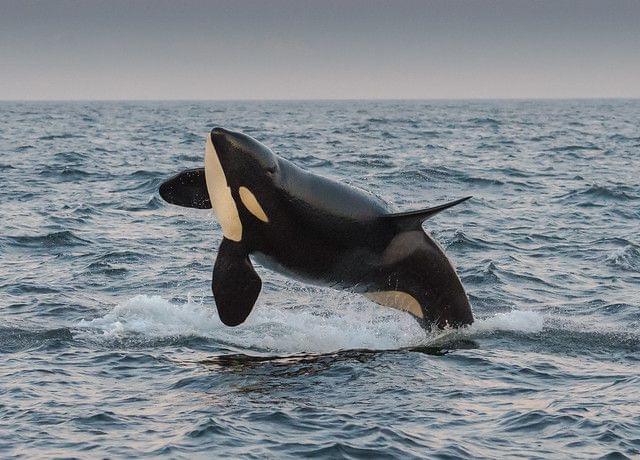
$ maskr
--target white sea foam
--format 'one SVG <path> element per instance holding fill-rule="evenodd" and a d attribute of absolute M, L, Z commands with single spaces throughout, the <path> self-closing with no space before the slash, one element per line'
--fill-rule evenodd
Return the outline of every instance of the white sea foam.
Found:
<path fill-rule="evenodd" d="M 417 345 L 424 341 L 424 332 L 412 318 L 405 314 L 382 308 L 354 296 L 342 295 L 331 295 L 330 304 L 335 306 L 331 310 L 312 303 L 300 304 L 301 298 L 296 298 L 296 302 L 284 301 L 283 306 L 266 303 L 258 304 L 244 325 L 233 328 L 227 327 L 220 322 L 214 305 L 191 300 L 185 303 L 174 303 L 157 296 L 139 295 L 115 307 L 104 316 L 91 320 L 84 320 L 79 323 L 79 328 L 99 330 L 106 337 L 121 338 L 130 335 L 142 335 L 152 337 L 197 336 L 211 338 L 243 348 L 252 348 L 285 352 L 323 352 L 356 348 L 389 349 Z M 299 304 L 292 308 L 293 303 Z"/>
<path fill-rule="evenodd" d="M 508 331 L 526 333 L 533 333 L 542 332 L 544 325 L 544 317 L 541 313 L 534 311 L 529 311 L 516 310 L 499 314 L 483 319 L 477 320 L 468 330 L 469 333 L 483 333 L 497 331 Z"/>
<path fill-rule="evenodd" d="M 192 300 L 182 303 L 171 302 L 159 296 L 138 295 L 119 305 L 103 316 L 92 320 L 82 320 L 78 326 L 85 331 L 98 331 L 103 336 L 109 338 L 125 338 L 129 336 L 142 336 L 152 338 L 195 336 L 209 338 L 244 349 L 254 349 L 289 353 L 306 352 L 328 352 L 347 349 L 396 349 L 406 347 L 433 345 L 455 331 L 447 331 L 427 334 L 409 315 L 372 304 L 359 296 L 335 291 L 324 290 L 319 294 L 306 291 L 289 292 L 291 297 L 274 302 L 269 298 L 257 305 L 245 324 L 235 328 L 227 327 L 220 322 L 214 305 Z M 537 312 L 527 311 L 513 311 L 477 321 L 464 331 L 456 331 L 455 336 L 472 337 L 494 331 L 539 332 L 543 326 L 543 316 Z"/>

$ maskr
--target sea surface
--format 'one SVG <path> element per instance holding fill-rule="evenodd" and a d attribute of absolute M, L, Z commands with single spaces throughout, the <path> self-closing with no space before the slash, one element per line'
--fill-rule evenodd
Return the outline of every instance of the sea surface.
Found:
<path fill-rule="evenodd" d="M 0 103 L 0 457 L 235 457 L 413 458 L 631 458 L 640 456 L 640 100 L 584 100 L 580 101 L 534 101 L 150 102 Z M 477 322 L 463 331 L 424 332 L 408 315 L 375 305 L 356 295 L 301 284 L 257 266 L 265 286 L 256 306 L 245 325 L 229 329 L 219 321 L 210 290 L 211 273 L 222 231 L 210 212 L 167 205 L 158 197 L 158 185 L 173 173 L 203 165 L 205 134 L 215 125 L 243 131 L 307 170 L 366 189 L 387 201 L 391 210 L 412 210 L 470 195 L 474 198 L 425 222 L 425 230 L 441 243 L 455 264 L 470 298 Z"/>

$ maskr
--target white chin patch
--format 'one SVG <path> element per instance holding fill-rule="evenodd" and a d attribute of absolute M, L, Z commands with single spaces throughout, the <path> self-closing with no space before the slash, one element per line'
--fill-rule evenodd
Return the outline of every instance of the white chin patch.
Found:
<path fill-rule="evenodd" d="M 231 194 L 231 190 L 227 182 L 225 174 L 209 134 L 207 138 L 205 153 L 205 175 L 207 188 L 212 205 L 213 210 L 222 228 L 223 234 L 227 239 L 238 242 L 242 240 L 242 224 L 238 212 L 236 204 Z"/>

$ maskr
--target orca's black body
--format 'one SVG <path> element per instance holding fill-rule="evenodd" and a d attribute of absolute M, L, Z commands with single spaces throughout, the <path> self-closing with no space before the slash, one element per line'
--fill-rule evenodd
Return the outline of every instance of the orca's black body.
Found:
<path fill-rule="evenodd" d="M 465 291 L 453 267 L 440 246 L 423 231 L 422 224 L 425 219 L 468 198 L 425 210 L 403 213 L 390 213 L 382 201 L 358 189 L 307 172 L 275 154 L 261 143 L 243 134 L 215 128 L 208 137 L 204 168 L 184 171 L 160 185 L 160 195 L 168 202 L 188 207 L 213 208 L 220 221 L 225 235 L 214 266 L 212 288 L 221 320 L 231 326 L 241 324 L 249 314 L 261 290 L 261 282 L 252 265 L 249 256 L 266 267 L 306 282 L 364 294 L 378 303 L 407 311 L 419 319 L 424 326 L 455 327 L 472 324 L 473 317 Z"/>

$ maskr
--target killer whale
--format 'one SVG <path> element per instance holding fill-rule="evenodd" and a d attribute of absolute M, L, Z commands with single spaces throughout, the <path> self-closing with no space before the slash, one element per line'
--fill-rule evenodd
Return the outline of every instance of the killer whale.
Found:
<path fill-rule="evenodd" d="M 260 294 L 262 283 L 252 264 L 252 259 L 268 268 L 304 282 L 360 293 L 376 303 L 409 312 L 425 327 L 460 327 L 473 323 L 473 315 L 466 293 L 453 266 L 438 243 L 428 236 L 422 228 L 423 221 L 472 197 L 467 197 L 427 209 L 397 213 L 390 212 L 382 200 L 361 190 L 311 173 L 276 155 L 265 145 L 245 134 L 215 127 L 206 138 L 204 167 L 181 172 L 161 184 L 159 194 L 168 203 L 200 209 L 212 208 L 222 227 L 223 237 L 213 269 L 212 290 L 221 321 L 230 327 L 244 323 Z"/>

